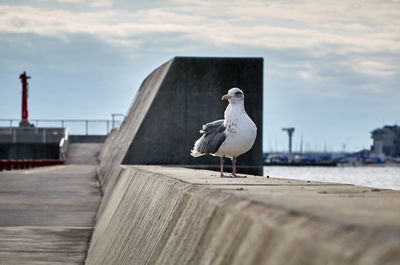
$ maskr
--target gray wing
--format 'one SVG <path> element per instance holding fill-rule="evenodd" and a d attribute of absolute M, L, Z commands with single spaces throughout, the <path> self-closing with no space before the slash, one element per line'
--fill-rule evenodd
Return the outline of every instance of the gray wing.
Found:
<path fill-rule="evenodd" d="M 213 153 L 217 152 L 221 145 L 225 140 L 226 139 L 224 121 L 223 119 L 205 124 L 200 132 L 204 134 L 203 135 L 200 140 L 197 150 L 201 153 Z"/>

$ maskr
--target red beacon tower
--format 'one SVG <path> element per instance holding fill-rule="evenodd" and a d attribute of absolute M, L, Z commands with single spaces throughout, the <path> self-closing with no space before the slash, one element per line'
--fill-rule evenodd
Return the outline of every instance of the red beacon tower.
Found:
<path fill-rule="evenodd" d="M 33 127 L 33 124 L 30 124 L 28 120 L 28 108 L 27 104 L 28 94 L 28 81 L 26 81 L 32 77 L 28 76 L 27 76 L 25 71 L 18 77 L 21 79 L 22 85 L 22 112 L 20 124 L 20 127 Z"/>

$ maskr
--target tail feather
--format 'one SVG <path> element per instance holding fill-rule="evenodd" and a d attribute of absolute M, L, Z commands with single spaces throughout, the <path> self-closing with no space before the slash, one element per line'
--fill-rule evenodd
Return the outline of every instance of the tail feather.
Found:
<path fill-rule="evenodd" d="M 197 140 L 194 145 L 193 149 L 191 151 L 191 156 L 195 157 L 199 157 L 203 155 L 205 155 L 205 154 L 198 151 L 198 148 L 201 138 Z"/>

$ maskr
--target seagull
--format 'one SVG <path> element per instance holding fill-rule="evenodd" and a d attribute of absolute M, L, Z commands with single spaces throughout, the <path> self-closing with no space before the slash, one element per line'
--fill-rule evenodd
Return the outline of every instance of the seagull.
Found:
<path fill-rule="evenodd" d="M 235 178 L 240 177 L 247 177 L 245 176 L 238 176 L 236 173 L 236 158 L 240 155 L 250 150 L 254 143 L 257 133 L 257 127 L 247 114 L 244 107 L 244 94 L 242 90 L 238 88 L 231 88 L 226 95 L 222 96 L 223 101 L 228 100 L 229 104 L 224 113 L 224 119 L 217 120 L 203 125 L 200 131 L 203 135 L 195 142 L 190 154 L 194 157 L 198 157 L 207 154 L 220 157 L 220 177 L 231 177 Z M 224 157 L 230 158 L 232 161 L 232 175 L 228 176 L 224 175 L 223 170 Z"/>

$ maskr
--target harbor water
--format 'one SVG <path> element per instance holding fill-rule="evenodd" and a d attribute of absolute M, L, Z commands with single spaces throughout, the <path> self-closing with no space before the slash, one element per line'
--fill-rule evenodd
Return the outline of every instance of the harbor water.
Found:
<path fill-rule="evenodd" d="M 276 178 L 294 179 L 314 181 L 338 183 L 347 184 L 351 184 L 376 188 L 400 190 L 400 166 L 384 167 L 377 166 L 351 167 L 307 167 L 285 166 L 266 166 L 264 169 L 264 176 Z"/>

